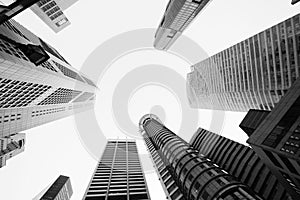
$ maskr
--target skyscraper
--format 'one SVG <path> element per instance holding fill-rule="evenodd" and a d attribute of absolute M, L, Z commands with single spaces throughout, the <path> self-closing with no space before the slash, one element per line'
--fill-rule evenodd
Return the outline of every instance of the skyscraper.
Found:
<path fill-rule="evenodd" d="M 168 50 L 171 46 L 178 38 L 187 27 L 194 19 L 199 13 L 208 3 L 211 0 L 170 0 L 168 4 L 163 17 L 156 32 L 155 36 L 154 47 L 161 50 Z"/>
<path fill-rule="evenodd" d="M 199 152 L 163 125 L 157 117 L 151 114 L 149 114 L 142 117 L 139 123 L 140 130 L 144 137 L 147 145 L 152 156 L 157 172 L 160 177 L 162 185 L 167 195 L 167 199 L 189 199 L 193 200 L 204 199 L 202 200 L 211 199 L 260 199 L 249 187 L 239 181 L 219 166 L 203 155 L 199 154 Z M 158 156 L 162 161 L 163 165 L 156 161 Z"/>
<path fill-rule="evenodd" d="M 109 140 L 102 155 L 102 157 L 97 166 L 84 196 L 83 200 L 146 200 L 150 199 L 150 198 L 146 182 L 142 168 L 139 158 L 135 140 L 125 140 Z"/>
<path fill-rule="evenodd" d="M 202 154 L 213 162 L 221 167 L 232 175 L 237 179 L 248 186 L 265 200 L 287 200 L 291 198 L 284 186 L 279 182 L 277 178 L 255 152 L 252 148 L 249 147 L 224 137 L 201 128 L 199 128 L 193 136 L 190 142 L 191 146 L 199 151 L 199 154 Z"/>
<path fill-rule="evenodd" d="M 73 191 L 71 183 L 70 178 L 66 176 L 60 175 L 51 186 L 47 189 L 45 193 L 41 194 L 43 196 L 34 198 L 34 200 L 70 200 L 71 197 L 73 193 Z"/>
<path fill-rule="evenodd" d="M 7 160 L 14 156 L 15 156 L 24 151 L 25 145 L 25 134 L 23 133 L 15 133 L 17 134 L 12 134 L 12 135 L 1 138 L 0 139 L 0 168 L 6 165 Z"/>
<path fill-rule="evenodd" d="M 31 6 L 31 10 L 45 23 L 55 32 L 59 32 L 60 31 L 69 25 L 70 25 L 70 22 L 63 12 L 63 10 L 67 9 L 68 8 L 76 2 L 79 0 L 42 0 Z"/>
<path fill-rule="evenodd" d="M 95 96 L 96 85 L 84 75 L 72 68 L 68 62 L 52 47 L 44 41 L 13 20 L 9 20 L 0 26 L 0 123 L 0 139 L 27 129 L 53 121 L 93 107 Z M 44 60 L 47 56 L 49 60 Z"/>
<path fill-rule="evenodd" d="M 289 90 L 276 106 L 260 124 L 251 135 L 247 142 L 249 143 L 257 154 L 265 163 L 277 177 L 279 181 L 291 195 L 295 199 L 300 199 L 300 78 L 298 78 Z"/>
<path fill-rule="evenodd" d="M 299 14 L 290 18 L 235 45 L 215 55 L 192 66 L 192 72 L 187 75 L 187 89 L 188 97 L 191 107 L 195 108 L 225 110 L 232 111 L 247 111 L 251 109 L 271 110 L 279 101 L 299 76 L 300 70 L 300 25 Z"/>

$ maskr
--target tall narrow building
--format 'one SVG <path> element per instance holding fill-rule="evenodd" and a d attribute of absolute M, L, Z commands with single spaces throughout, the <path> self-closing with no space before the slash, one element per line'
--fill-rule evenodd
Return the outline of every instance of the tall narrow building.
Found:
<path fill-rule="evenodd" d="M 190 105 L 194 108 L 223 110 L 232 111 L 247 111 L 250 109 L 271 110 L 279 101 L 299 76 L 300 70 L 300 15 L 298 14 L 290 18 L 239 43 L 215 55 L 192 66 L 192 72 L 187 75 L 187 92 Z"/>
<path fill-rule="evenodd" d="M 73 195 L 73 191 L 71 183 L 70 178 L 66 176 L 60 175 L 55 181 L 52 185 L 49 186 L 45 192 L 43 192 L 33 199 L 34 200 L 70 200 L 72 195 Z"/>
<path fill-rule="evenodd" d="M 134 140 L 129 140 L 109 140 L 107 144 L 100 160 L 95 170 L 91 180 L 85 194 L 83 198 L 85 200 L 150 200 L 150 196 L 148 190 L 146 182 L 138 154 L 136 143 Z"/>
<path fill-rule="evenodd" d="M 142 117 L 139 123 L 140 131 L 144 138 L 151 154 L 163 187 L 167 195 L 167 199 L 203 200 L 210 199 L 239 199 L 248 200 L 261 199 L 246 185 L 236 179 L 222 168 L 200 153 L 190 145 L 167 128 L 161 123 L 157 116 L 149 114 Z"/>
<path fill-rule="evenodd" d="M 238 180 L 245 184 L 258 194 L 261 197 L 266 200 L 290 200 L 291 198 L 288 192 L 285 188 L 279 181 L 262 159 L 257 155 L 253 149 L 249 147 L 224 137 L 201 128 L 199 128 L 193 136 L 190 142 L 191 146 L 199 151 L 199 154 L 202 154 L 213 162 L 221 167 L 232 175 Z"/>
<path fill-rule="evenodd" d="M 7 160 L 19 154 L 24 151 L 25 147 L 25 134 L 23 133 L 15 133 L 17 134 L 12 134 L 12 135 L 1 138 L 0 139 L 0 168 L 1 168 L 6 165 Z"/>
<path fill-rule="evenodd" d="M 13 20 L 9 20 L 0 26 L 0 123 L 0 138 L 4 138 L 13 134 L 53 121 L 72 115 L 78 112 L 93 108 L 95 97 L 96 85 L 83 74 L 74 69 L 59 52 L 40 38 Z"/>
<path fill-rule="evenodd" d="M 154 47 L 161 50 L 168 50 L 171 46 L 180 36 L 187 27 L 195 18 L 199 13 L 211 0 L 169 0 L 168 4 L 163 17 L 156 32 L 155 36 Z"/>
<path fill-rule="evenodd" d="M 69 25 L 70 25 L 70 21 L 68 19 L 65 15 L 63 11 L 78 1 L 79 0 L 42 0 L 31 6 L 31 10 L 47 25 L 56 33 L 62 30 Z"/>
<path fill-rule="evenodd" d="M 265 163 L 277 177 L 280 183 L 282 184 L 295 200 L 300 198 L 300 77 L 296 81 L 285 95 L 270 113 L 265 118 L 251 135 L 247 142 L 249 143 L 257 154 Z"/>

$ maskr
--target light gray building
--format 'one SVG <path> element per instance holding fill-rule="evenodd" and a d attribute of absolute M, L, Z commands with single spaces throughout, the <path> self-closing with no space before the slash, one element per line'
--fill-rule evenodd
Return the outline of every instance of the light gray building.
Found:
<path fill-rule="evenodd" d="M 66 9 L 78 1 L 79 0 L 42 0 L 37 3 L 32 6 L 31 5 L 31 10 L 46 24 L 56 33 L 60 31 L 69 25 L 70 25 L 70 22 L 63 12 Z"/>
<path fill-rule="evenodd" d="M 300 15 L 298 14 L 290 18 L 239 43 L 196 64 L 191 67 L 192 72 L 187 75 L 187 92 L 190 105 L 194 108 L 223 110 L 232 111 L 247 111 L 250 109 L 271 110 L 279 101 L 299 76 L 300 70 Z"/>
<path fill-rule="evenodd" d="M 150 197 L 147 186 L 143 171 L 139 158 L 136 143 L 134 140 L 129 140 L 109 140 L 102 155 L 102 157 L 97 165 L 83 199 L 86 200 L 150 200 Z"/>
<path fill-rule="evenodd" d="M 23 133 L 15 133 L 17 134 L 12 134 L 12 135 L 1 138 L 0 139 L 0 168 L 1 168 L 6 165 L 7 160 L 19 154 L 24 151 L 25 145 L 25 134 Z"/>
<path fill-rule="evenodd" d="M 161 50 L 168 50 L 175 41 L 179 38 L 182 33 L 195 18 L 199 13 L 211 0 L 170 0 L 168 4 L 163 17 L 156 32 L 155 36 L 154 47 Z"/>
<path fill-rule="evenodd" d="M 0 138 L 4 138 L 16 133 L 53 121 L 66 117 L 85 110 L 93 108 L 95 96 L 96 85 L 84 75 L 76 70 L 52 47 L 40 38 L 13 20 L 9 20 L 0 26 Z"/>

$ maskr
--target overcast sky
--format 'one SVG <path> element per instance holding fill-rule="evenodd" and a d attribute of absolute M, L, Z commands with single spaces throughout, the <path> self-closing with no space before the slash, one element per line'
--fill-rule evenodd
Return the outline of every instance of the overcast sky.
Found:
<path fill-rule="evenodd" d="M 76 128 L 73 116 L 23 132 L 27 133 L 25 152 L 9 160 L 4 168 L 0 169 L 0 200 L 30 200 L 62 174 L 70 177 L 74 192 L 72 200 L 81 200 L 97 162 L 88 150 Z M 98 1 L 94 0 L 81 0 L 64 12 L 72 24 L 60 33 L 56 34 L 45 25 L 29 9 L 17 16 L 16 20 L 57 49 L 75 68 L 79 69 L 93 50 L 105 41 L 114 36 L 124 32 L 142 28 L 156 28 L 160 22 L 168 0 Z M 292 6 L 288 0 L 213 0 L 183 34 L 198 43 L 208 54 L 212 55 L 294 15 L 299 13 L 300 5 Z M 189 65 L 175 56 L 162 52 L 149 50 L 130 54 L 114 63 L 111 70 L 103 79 L 99 85 L 100 90 L 95 107 L 98 121 L 106 138 L 131 137 L 122 133 L 110 113 L 104 105 L 111 103 L 112 94 L 108 92 L 113 90 L 119 79 L 127 70 L 147 64 L 161 64 L 170 66 L 184 77 L 190 72 Z M 128 113 L 132 123 L 137 124 L 142 113 L 146 114 L 155 107 L 156 111 L 165 115 L 165 121 L 168 127 L 175 132 L 179 129 L 184 110 L 174 95 L 165 89 L 158 86 L 149 86 L 133 92 L 128 105 Z M 219 133 L 240 142 L 245 143 L 246 135 L 237 127 L 246 113 L 236 113 L 226 112 L 224 125 Z M 152 199 L 165 199 L 155 173 L 147 173 L 147 181 Z M 212 112 L 200 110 L 198 125 L 204 128 L 210 128 Z M 147 154 L 139 139 L 139 153 Z M 192 133 L 181 133 L 185 139 L 189 139 Z M 148 169 L 148 165 L 143 167 Z"/>

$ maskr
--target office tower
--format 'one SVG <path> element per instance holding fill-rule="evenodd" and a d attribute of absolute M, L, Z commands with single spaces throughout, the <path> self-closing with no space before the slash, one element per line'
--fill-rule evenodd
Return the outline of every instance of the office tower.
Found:
<path fill-rule="evenodd" d="M 300 78 L 298 78 L 282 99 L 261 123 L 251 135 L 247 142 L 249 143 L 257 154 L 265 163 L 269 167 L 273 173 L 294 199 L 300 199 Z"/>
<path fill-rule="evenodd" d="M 9 20 L 16 15 L 21 12 L 28 8 L 40 0 L 17 0 L 15 1 L 10 1 L 12 2 L 8 5 L 4 4 L 0 1 L 0 25 L 5 22 Z"/>
<path fill-rule="evenodd" d="M 83 200 L 150 200 L 150 196 L 148 191 L 146 182 L 138 154 L 136 143 L 134 140 L 129 140 L 109 140 L 107 144 L 100 160 L 95 170 L 91 180 L 84 196 Z"/>
<path fill-rule="evenodd" d="M 199 154 L 203 154 L 207 158 L 224 169 L 244 184 L 245 184 L 258 194 L 261 197 L 266 200 L 286 200 L 291 199 L 285 188 L 281 185 L 276 177 L 255 152 L 252 148 L 249 147 L 219 135 L 201 128 L 199 128 L 193 136 L 190 142 L 191 146 L 199 151 Z"/>
<path fill-rule="evenodd" d="M 68 62 L 52 47 L 40 38 L 13 20 L 9 20 L 0 26 L 0 123 L 0 139 L 15 133 L 72 115 L 78 112 L 93 108 L 96 88 L 95 84 L 84 75 L 72 68 Z"/>
<path fill-rule="evenodd" d="M 199 13 L 208 3 L 211 0 L 170 0 L 168 4 L 163 17 L 156 32 L 155 36 L 154 47 L 161 50 L 168 50 L 171 46 L 178 38 L 187 27 L 194 19 Z"/>
<path fill-rule="evenodd" d="M 199 154 L 198 151 L 163 125 L 155 115 L 149 114 L 142 117 L 139 123 L 140 131 L 145 139 L 148 148 L 151 153 L 157 172 L 160 177 L 162 185 L 167 195 L 167 199 L 189 199 L 193 200 L 198 199 L 248 199 L 261 199 L 247 186 L 236 179 L 223 169 L 204 156 Z M 162 161 L 163 165 L 156 161 L 158 156 Z"/>
<path fill-rule="evenodd" d="M 251 135 L 257 128 L 260 124 L 266 117 L 270 112 L 271 111 L 261 110 L 250 109 L 240 124 L 239 127 L 250 137 Z"/>
<path fill-rule="evenodd" d="M 0 168 L 1 168 L 6 165 L 7 160 L 19 154 L 24 151 L 25 146 L 25 134 L 23 133 L 17 133 L 6 137 L 0 138 Z M 1 123 L 1 119 L 0 117 L 0 121 Z"/>
<path fill-rule="evenodd" d="M 60 175 L 55 181 L 46 191 L 34 198 L 34 200 L 70 200 L 71 197 L 73 193 L 73 191 L 71 183 L 70 178 L 66 176 Z M 39 197 L 40 195 L 42 196 L 40 197 Z"/>
<path fill-rule="evenodd" d="M 68 8 L 76 2 L 79 0 L 41 0 L 32 6 L 31 9 L 36 15 L 56 33 L 60 31 L 69 25 L 70 25 L 70 22 L 63 12 L 64 10 Z"/>
<path fill-rule="evenodd" d="M 192 66 L 192 72 L 187 75 L 187 91 L 190 104 L 192 108 L 211 109 L 234 111 L 247 111 L 250 109 L 271 110 L 278 103 L 280 99 L 287 91 L 299 76 L 300 66 L 300 29 L 299 14 L 290 18 L 239 43 L 219 53 Z"/>

